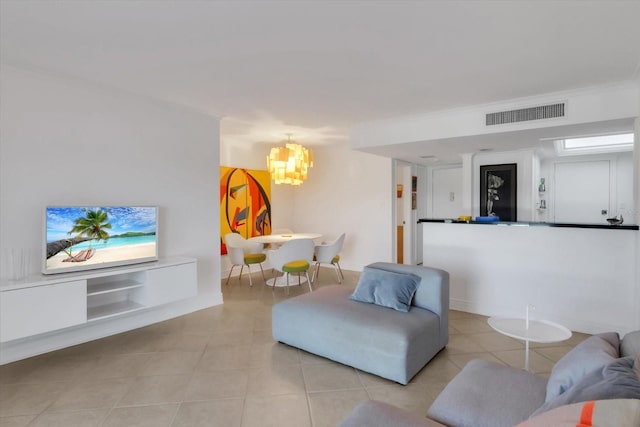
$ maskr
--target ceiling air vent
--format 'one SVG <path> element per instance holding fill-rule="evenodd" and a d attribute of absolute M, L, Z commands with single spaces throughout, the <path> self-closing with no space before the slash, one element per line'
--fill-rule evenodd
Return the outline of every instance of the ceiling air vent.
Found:
<path fill-rule="evenodd" d="M 512 123 L 535 120 L 556 118 L 565 116 L 565 103 L 559 103 L 547 105 L 513 110 L 486 114 L 486 126 L 498 125 Z"/>

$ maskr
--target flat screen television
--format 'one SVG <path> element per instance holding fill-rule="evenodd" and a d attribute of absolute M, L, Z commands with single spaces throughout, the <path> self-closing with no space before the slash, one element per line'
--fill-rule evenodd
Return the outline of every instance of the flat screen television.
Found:
<path fill-rule="evenodd" d="M 158 208 L 151 206 L 51 206 L 46 208 L 44 257 L 43 274 L 51 274 L 85 270 L 153 261 L 158 259 Z"/>

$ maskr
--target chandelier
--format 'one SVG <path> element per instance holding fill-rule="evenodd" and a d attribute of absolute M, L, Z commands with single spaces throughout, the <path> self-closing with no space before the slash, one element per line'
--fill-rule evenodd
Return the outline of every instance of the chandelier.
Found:
<path fill-rule="evenodd" d="M 284 147 L 276 147 L 272 148 L 267 159 L 267 168 L 275 184 L 282 184 L 301 185 L 307 178 L 308 169 L 313 167 L 313 155 L 312 150 L 306 148 L 301 145 L 291 141 L 291 135 L 287 133 L 288 139 Z"/>

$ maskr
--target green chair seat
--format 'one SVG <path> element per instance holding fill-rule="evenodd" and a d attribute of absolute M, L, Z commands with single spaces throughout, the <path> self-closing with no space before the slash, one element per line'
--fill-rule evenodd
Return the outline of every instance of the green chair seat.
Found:
<path fill-rule="evenodd" d="M 282 270 L 283 272 L 290 273 L 304 272 L 308 270 L 310 266 L 309 262 L 304 260 L 299 260 L 295 261 L 292 261 L 288 263 L 283 265 Z"/>
<path fill-rule="evenodd" d="M 244 255 L 244 260 L 246 264 L 255 264 L 264 262 L 266 259 L 266 255 L 263 253 L 249 253 Z"/>

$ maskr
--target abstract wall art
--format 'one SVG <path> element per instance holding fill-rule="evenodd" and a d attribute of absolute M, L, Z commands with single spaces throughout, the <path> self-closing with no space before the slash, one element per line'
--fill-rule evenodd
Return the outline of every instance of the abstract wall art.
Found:
<path fill-rule="evenodd" d="M 225 234 L 232 232 L 240 234 L 245 238 L 271 234 L 271 200 L 270 187 L 271 181 L 268 171 L 244 169 L 220 166 L 220 184 L 221 254 L 227 254 L 226 246 L 223 240 Z"/>

